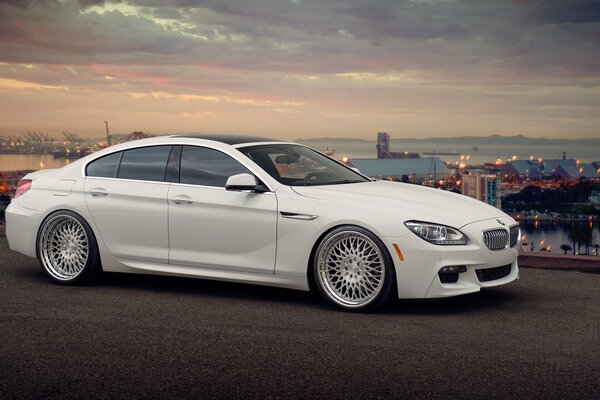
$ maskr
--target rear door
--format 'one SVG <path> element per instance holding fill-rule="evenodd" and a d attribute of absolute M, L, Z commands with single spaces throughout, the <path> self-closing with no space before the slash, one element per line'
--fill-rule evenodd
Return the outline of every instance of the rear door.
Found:
<path fill-rule="evenodd" d="M 167 197 L 169 184 L 165 182 L 166 168 L 172 146 L 148 146 L 111 154 L 90 163 L 86 168 L 86 177 L 84 188 L 88 208 L 101 237 L 110 253 L 119 258 L 164 263 L 168 263 L 168 232 Z"/>
<path fill-rule="evenodd" d="M 247 168 L 227 154 L 212 148 L 197 146 L 182 146 L 179 183 L 171 183 L 168 195 L 169 218 L 170 264 L 256 273 L 274 274 L 276 243 L 277 201 L 273 192 L 260 193 L 225 190 L 225 184 L 228 177 L 240 173 L 251 173 Z"/>

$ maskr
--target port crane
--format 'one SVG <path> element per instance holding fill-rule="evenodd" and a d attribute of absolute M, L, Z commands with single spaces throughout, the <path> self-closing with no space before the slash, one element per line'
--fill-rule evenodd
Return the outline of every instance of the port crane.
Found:
<path fill-rule="evenodd" d="M 48 134 L 45 134 L 41 132 L 29 131 L 22 131 L 21 133 L 24 138 L 32 142 L 40 142 L 44 143 L 48 142 L 52 142 L 52 140 Z"/>
<path fill-rule="evenodd" d="M 147 138 L 151 137 L 152 136 L 144 133 L 145 132 L 139 131 L 135 131 L 130 134 L 126 136 L 119 140 L 119 143 L 129 142 L 130 141 Z"/>
<path fill-rule="evenodd" d="M 63 131 L 62 133 L 65 138 L 68 142 L 77 143 L 79 143 L 85 141 L 85 139 L 78 137 L 77 134 L 74 134 L 67 131 Z"/>

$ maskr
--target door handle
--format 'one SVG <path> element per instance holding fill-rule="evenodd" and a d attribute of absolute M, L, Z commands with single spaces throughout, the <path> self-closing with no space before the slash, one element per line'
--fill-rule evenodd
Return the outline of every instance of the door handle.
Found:
<path fill-rule="evenodd" d="M 188 205 L 193 203 L 192 199 L 188 196 L 182 195 L 181 196 L 177 196 L 172 199 L 173 202 L 178 205 L 182 205 L 183 204 Z"/>
<path fill-rule="evenodd" d="M 103 189 L 101 189 L 95 188 L 90 191 L 91 195 L 95 197 L 104 197 L 108 195 L 108 192 Z"/>

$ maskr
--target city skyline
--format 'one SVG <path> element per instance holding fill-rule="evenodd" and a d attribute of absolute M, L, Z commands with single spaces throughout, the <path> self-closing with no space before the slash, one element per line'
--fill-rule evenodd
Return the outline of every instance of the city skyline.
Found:
<path fill-rule="evenodd" d="M 181 0 L 81 1 L 63 0 L 34 2 L 16 0 L 0 3 L 0 135 L 15 135 L 23 131 L 41 131 L 58 137 L 65 130 L 87 137 L 102 137 L 106 119 L 113 133 L 128 133 L 138 130 L 155 134 L 185 132 L 248 133 L 287 139 L 321 137 L 371 138 L 375 131 L 389 131 L 396 139 L 462 136 L 515 135 L 555 138 L 600 138 L 600 8 L 595 1 L 564 2 L 528 1 L 471 3 L 457 0 L 388 2 L 336 1 L 203 1 Z"/>

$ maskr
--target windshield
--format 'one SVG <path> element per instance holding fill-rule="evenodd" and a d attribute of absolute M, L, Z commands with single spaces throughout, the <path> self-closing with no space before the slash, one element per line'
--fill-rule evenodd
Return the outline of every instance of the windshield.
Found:
<path fill-rule="evenodd" d="M 304 146 L 292 144 L 270 144 L 268 145 L 258 145 L 239 148 L 237 149 L 251 159 L 270 175 L 280 183 L 291 186 L 310 186 L 368 182 L 369 180 L 351 169 L 327 156 Z"/>

